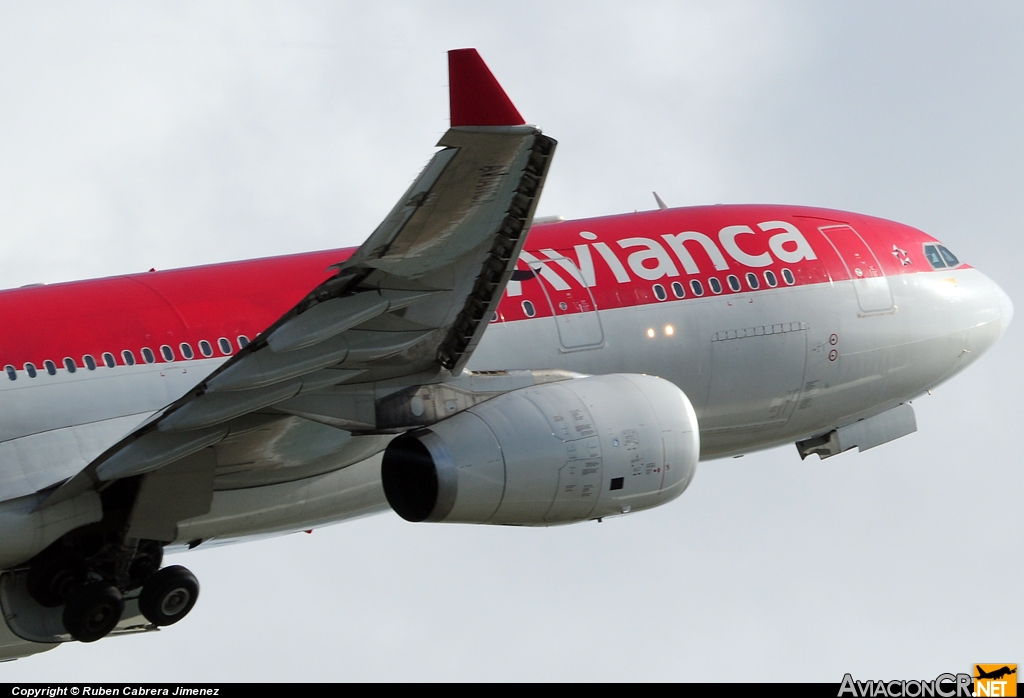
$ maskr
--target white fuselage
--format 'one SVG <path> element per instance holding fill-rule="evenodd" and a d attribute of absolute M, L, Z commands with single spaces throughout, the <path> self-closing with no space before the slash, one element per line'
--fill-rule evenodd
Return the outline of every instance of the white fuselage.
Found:
<path fill-rule="evenodd" d="M 693 404 L 700 424 L 701 456 L 706 459 L 753 451 L 810 437 L 910 401 L 963 369 L 1000 338 L 1011 313 L 1006 296 L 978 270 L 964 268 L 901 276 L 892 284 L 893 308 L 884 312 L 863 314 L 851 282 L 804 285 L 758 292 L 673 300 L 625 308 L 594 311 L 586 321 L 598 323 L 602 342 L 586 349 L 565 348 L 554 317 L 491 323 L 468 368 L 475 370 L 555 368 L 590 374 L 621 372 L 656 374 L 680 386 Z M 75 474 L 108 447 L 214 370 L 224 358 L 58 372 L 44 380 L 0 380 L 0 484 L 6 500 L 0 511 L 26 513 L 40 497 L 35 493 Z M 305 529 L 386 509 L 380 481 L 380 453 L 391 436 L 353 436 L 328 426 L 289 419 L 274 447 L 279 460 L 295 462 L 295 468 L 277 468 L 254 486 L 251 473 L 234 484 L 228 471 L 219 477 L 210 513 L 181 523 L 177 542 L 219 540 Z M 24 549 L 0 552 L 0 564 L 19 564 Z"/>

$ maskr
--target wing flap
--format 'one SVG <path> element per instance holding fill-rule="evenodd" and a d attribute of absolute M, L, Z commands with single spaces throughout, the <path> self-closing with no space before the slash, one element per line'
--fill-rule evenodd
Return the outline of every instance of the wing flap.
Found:
<path fill-rule="evenodd" d="M 378 293 L 368 292 L 326 301 L 315 306 L 308 311 L 291 319 L 268 337 L 268 344 L 274 352 L 288 352 L 312 346 L 376 317 L 389 310 L 389 301 Z"/>
<path fill-rule="evenodd" d="M 229 421 L 234 418 L 269 406 L 297 395 L 302 387 L 302 381 L 297 379 L 244 391 L 218 392 L 209 392 L 190 401 L 160 421 L 157 428 L 161 431 L 178 431 L 200 429 Z"/>
<path fill-rule="evenodd" d="M 152 430 L 140 435 L 111 454 L 96 466 L 96 478 L 100 480 L 109 480 L 136 475 L 155 470 L 193 454 L 222 440 L 228 433 L 226 426 L 216 428 L 167 434 L 156 430 Z M 77 476 L 55 493 L 67 496 L 73 496 L 88 488 L 89 481 Z M 63 497 L 50 496 L 57 501 L 61 501 Z"/>
<path fill-rule="evenodd" d="M 270 335 L 267 340 L 271 349 L 276 352 L 286 352 L 308 347 L 323 341 L 354 327 L 365 323 L 385 313 L 402 309 L 418 301 L 433 295 L 436 291 L 405 291 L 381 290 L 374 292 L 366 292 L 326 301 L 311 308 L 306 312 L 291 319 Z"/>

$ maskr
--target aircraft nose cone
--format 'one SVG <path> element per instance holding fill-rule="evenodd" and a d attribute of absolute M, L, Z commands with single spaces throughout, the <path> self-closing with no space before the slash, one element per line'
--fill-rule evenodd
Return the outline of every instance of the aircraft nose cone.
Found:
<path fill-rule="evenodd" d="M 961 359 L 971 363 L 993 347 L 1005 333 L 1013 317 L 1013 304 L 1008 295 L 991 278 L 979 273 L 974 278 L 978 280 L 973 285 L 964 278 L 964 308 L 968 313 L 962 318 L 969 322 L 971 327 L 967 341 L 967 351 Z"/>
<path fill-rule="evenodd" d="M 1003 290 L 1003 289 L 993 282 L 994 291 L 999 310 L 1000 322 L 1000 329 L 999 336 L 1001 337 L 1009 326 L 1012 320 L 1014 312 L 1013 304 L 1010 298 Z"/>

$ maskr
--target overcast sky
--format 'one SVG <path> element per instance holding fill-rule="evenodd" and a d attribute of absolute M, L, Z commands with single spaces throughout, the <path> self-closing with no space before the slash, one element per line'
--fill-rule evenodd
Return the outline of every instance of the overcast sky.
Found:
<path fill-rule="evenodd" d="M 995 280 L 1024 309 L 1024 5 L 1014 2 L 460 3 L 221 2 L 47 3 L 0 1 L 0 284 L 7 287 L 359 244 L 374 228 L 429 157 L 447 125 L 446 50 L 476 46 L 526 118 L 560 142 L 538 214 L 582 217 L 653 208 L 653 189 L 672 207 L 710 203 L 786 203 L 828 206 L 890 218 L 925 229 Z M 67 646 L 0 667 L 0 681 L 639 680 L 810 680 L 930 678 L 983 662 L 1024 662 L 1023 477 L 1018 449 L 1024 322 L 1019 318 L 989 355 L 915 406 L 919 432 L 868 452 L 801 462 L 793 447 L 701 464 L 689 491 L 666 507 L 613 520 L 548 529 L 409 524 L 390 513 L 317 531 L 172 557 L 200 578 L 202 597 L 186 621 L 155 634 Z"/>

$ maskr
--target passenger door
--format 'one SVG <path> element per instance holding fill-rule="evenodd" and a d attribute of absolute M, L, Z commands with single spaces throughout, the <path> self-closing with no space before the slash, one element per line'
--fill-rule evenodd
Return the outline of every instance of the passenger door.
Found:
<path fill-rule="evenodd" d="M 569 352 L 598 348 L 604 344 L 604 336 L 598 309 L 592 294 L 575 262 L 561 252 L 545 249 L 543 258 L 527 253 L 522 255 L 540 281 L 541 287 L 549 303 L 555 319 L 562 351 Z"/>
<path fill-rule="evenodd" d="M 857 232 L 850 225 L 833 225 L 819 228 L 820 232 L 832 245 L 842 260 L 849 274 L 861 311 L 866 314 L 884 313 L 893 310 L 893 298 L 889 284 L 874 253 Z"/>

